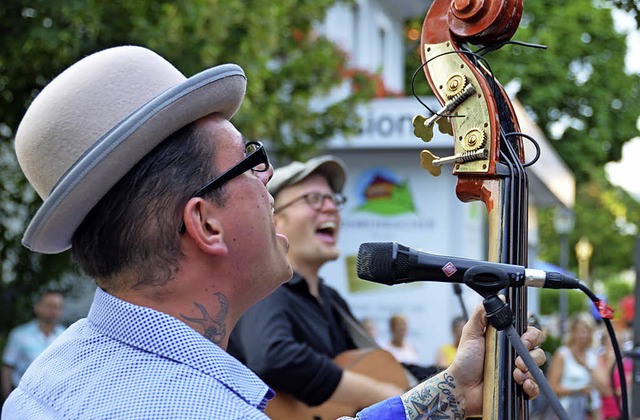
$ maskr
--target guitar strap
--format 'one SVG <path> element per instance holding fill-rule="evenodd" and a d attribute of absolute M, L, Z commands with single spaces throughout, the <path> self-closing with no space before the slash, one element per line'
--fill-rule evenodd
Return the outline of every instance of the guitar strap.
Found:
<path fill-rule="evenodd" d="M 358 321 L 353 318 L 348 312 L 334 301 L 331 301 L 333 307 L 340 316 L 343 322 L 343 325 L 347 328 L 354 343 L 359 348 L 374 348 L 379 349 L 380 347 L 378 343 L 371 336 Z M 410 389 L 419 383 L 417 377 L 413 374 L 401 363 L 399 363 L 403 369 L 409 385 Z"/>
<path fill-rule="evenodd" d="M 370 334 L 363 328 L 361 324 L 357 321 L 343 308 L 334 301 L 331 301 L 333 307 L 340 316 L 343 322 L 343 325 L 347 328 L 354 343 L 359 348 L 381 348 Z"/>

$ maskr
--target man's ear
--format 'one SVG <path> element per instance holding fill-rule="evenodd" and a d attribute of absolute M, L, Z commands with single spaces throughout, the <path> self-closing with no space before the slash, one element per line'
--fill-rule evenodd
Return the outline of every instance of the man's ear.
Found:
<path fill-rule="evenodd" d="M 194 197 L 188 201 L 184 208 L 183 215 L 186 229 L 185 234 L 190 236 L 202 251 L 211 254 L 226 255 L 228 250 L 224 241 L 223 228 L 220 219 L 216 216 L 221 212 L 219 208 L 210 202 L 200 197 Z"/>

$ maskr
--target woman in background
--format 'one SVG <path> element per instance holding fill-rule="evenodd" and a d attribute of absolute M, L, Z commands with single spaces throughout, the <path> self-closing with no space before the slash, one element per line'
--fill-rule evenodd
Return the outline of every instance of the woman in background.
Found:
<path fill-rule="evenodd" d="M 405 339 L 408 331 L 408 323 L 406 317 L 400 314 L 394 314 L 389 320 L 389 326 L 391 335 L 391 339 L 382 345 L 383 348 L 391 353 L 395 357 L 397 361 L 412 364 L 418 363 L 419 356 L 416 347 Z"/>
<path fill-rule="evenodd" d="M 602 339 L 602 348 L 598 357 L 599 365 L 598 374 L 604 386 L 601 390 L 601 417 L 605 420 L 619 420 L 622 418 L 621 407 L 621 387 L 620 378 L 616 364 L 616 360 L 610 336 L 607 334 L 603 334 Z M 633 361 L 628 358 L 623 358 L 623 365 L 626 381 L 628 391 L 631 385 L 633 366 Z M 623 344 L 622 331 L 616 331 L 616 335 L 619 337 L 619 343 L 621 350 Z"/>
<path fill-rule="evenodd" d="M 596 350 L 592 348 L 594 328 L 594 322 L 589 314 L 579 314 L 571 319 L 566 344 L 558 348 L 552 358 L 547 374 L 550 385 L 572 420 L 591 419 L 600 419 L 600 396 L 598 391 L 603 389 L 602 377 L 597 374 L 598 363 Z"/>

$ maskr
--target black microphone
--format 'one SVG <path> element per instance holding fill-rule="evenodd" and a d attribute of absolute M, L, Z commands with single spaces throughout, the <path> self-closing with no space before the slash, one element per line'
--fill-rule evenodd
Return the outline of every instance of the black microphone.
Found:
<path fill-rule="evenodd" d="M 501 270 L 507 274 L 509 279 L 508 286 L 513 287 L 523 287 L 521 286 L 558 289 L 571 289 L 579 287 L 580 281 L 576 278 L 559 273 L 527 268 L 523 266 L 491 262 L 433 254 L 418 251 L 394 242 L 362 243 L 359 249 L 357 260 L 357 275 L 362 279 L 389 285 L 419 281 L 431 281 L 453 283 L 465 283 L 464 276 L 467 271 L 472 268 L 485 268 L 489 270 Z"/>

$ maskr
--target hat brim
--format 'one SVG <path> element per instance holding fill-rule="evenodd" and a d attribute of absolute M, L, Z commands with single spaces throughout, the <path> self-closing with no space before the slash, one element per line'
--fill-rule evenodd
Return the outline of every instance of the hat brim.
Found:
<path fill-rule="evenodd" d="M 346 171 L 344 163 L 339 159 L 333 156 L 327 155 L 323 155 L 312 159 L 304 163 L 296 162 L 293 163 L 302 166 L 301 170 L 295 172 L 289 175 L 285 175 L 293 164 L 288 165 L 282 168 L 276 169 L 273 177 L 267 185 L 269 191 L 275 198 L 282 189 L 302 181 L 312 174 L 319 174 L 325 178 L 334 193 L 342 193 L 346 180 Z"/>
<path fill-rule="evenodd" d="M 344 166 L 333 156 L 326 156 L 317 160 L 313 166 L 309 167 L 292 179 L 291 184 L 297 183 L 308 177 L 310 175 L 314 173 L 320 174 L 326 178 L 332 191 L 336 193 L 342 193 L 346 178 Z"/>
<path fill-rule="evenodd" d="M 70 248 L 73 234 L 85 217 L 107 192 L 152 149 L 174 132 L 194 121 L 212 113 L 219 113 L 229 120 L 240 106 L 246 89 L 246 78 L 241 68 L 232 64 L 224 64 L 204 71 L 167 90 L 146 103 L 124 119 L 88 149 L 60 179 L 33 218 L 26 230 L 22 241 L 25 246 L 34 251 L 50 254 L 62 252 Z"/>

